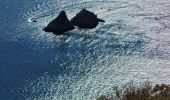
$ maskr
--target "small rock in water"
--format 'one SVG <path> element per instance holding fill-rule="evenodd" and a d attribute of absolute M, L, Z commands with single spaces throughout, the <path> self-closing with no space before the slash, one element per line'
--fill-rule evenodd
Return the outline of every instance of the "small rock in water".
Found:
<path fill-rule="evenodd" d="M 38 22 L 36 20 L 32 20 L 32 22 Z"/>
<path fill-rule="evenodd" d="M 80 11 L 75 17 L 71 19 L 71 21 L 74 25 L 79 27 L 80 28 L 88 29 L 92 29 L 96 27 L 99 23 L 100 22 L 106 22 L 104 20 L 97 18 L 97 14 L 96 16 L 93 12 L 91 12 L 85 9 L 84 9 Z"/>
<path fill-rule="evenodd" d="M 47 27 L 46 26 L 43 30 L 46 32 L 51 32 L 57 35 L 61 35 L 68 31 L 75 29 L 74 25 L 69 21 L 65 12 L 66 11 L 61 11 L 58 17 L 57 17 L 48 24 Z"/>

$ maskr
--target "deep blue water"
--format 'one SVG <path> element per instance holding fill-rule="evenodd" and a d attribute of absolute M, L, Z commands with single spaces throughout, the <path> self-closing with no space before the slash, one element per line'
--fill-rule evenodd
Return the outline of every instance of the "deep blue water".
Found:
<path fill-rule="evenodd" d="M 20 23 L 24 23 L 24 21 L 21 17 L 21 14 L 25 12 L 30 7 L 29 5 L 33 6 L 35 2 L 31 2 L 32 0 L 25 1 L 11 0 L 8 0 L 1 2 L 0 7 L 1 11 L 0 12 L 1 17 L 0 18 L 1 19 L 0 26 L 0 55 L 0 100 L 23 100 L 23 96 L 21 96 L 22 92 L 18 89 L 20 88 L 22 89 L 26 84 L 28 81 L 39 77 L 45 73 L 50 71 L 51 75 L 52 74 L 53 66 L 55 65 L 50 64 L 50 60 L 55 52 L 56 51 L 38 48 L 32 48 L 34 47 L 32 43 L 30 41 L 28 36 L 28 39 L 21 38 L 20 40 L 15 41 L 14 38 L 15 34 L 19 32 L 24 32 L 26 33 L 22 35 L 28 34 L 27 33 L 29 29 L 26 28 L 25 30 L 21 29 L 18 29 L 17 26 Z"/>

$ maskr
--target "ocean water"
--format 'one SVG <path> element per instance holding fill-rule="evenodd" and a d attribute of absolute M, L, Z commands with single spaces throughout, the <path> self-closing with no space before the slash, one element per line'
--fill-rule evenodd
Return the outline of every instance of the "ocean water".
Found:
<path fill-rule="evenodd" d="M 6 0 L 0 3 L 0 85 L 0 100 L 95 100 L 95 98 L 103 94 L 110 92 L 113 86 L 119 86 L 131 81 L 138 83 L 149 81 L 153 83 L 170 83 L 170 13 L 170 0 L 49 0 Z M 99 24 L 95 29 L 90 30 L 76 29 L 67 33 L 68 35 L 57 36 L 51 33 L 46 33 L 41 29 L 44 27 L 53 19 L 58 15 L 61 10 L 65 10 L 69 19 L 70 19 L 83 8 L 92 11 L 97 14 L 99 18 L 103 19 L 107 22 Z M 32 22 L 36 19 L 36 23 Z"/>

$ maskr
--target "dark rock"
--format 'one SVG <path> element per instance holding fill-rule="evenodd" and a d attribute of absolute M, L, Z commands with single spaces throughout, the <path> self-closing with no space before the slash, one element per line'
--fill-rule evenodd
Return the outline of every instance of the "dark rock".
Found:
<path fill-rule="evenodd" d="M 47 26 L 47 28 L 46 26 L 43 30 L 46 32 L 52 32 L 57 35 L 61 35 L 66 32 L 71 30 L 75 29 L 73 24 L 69 21 L 65 12 L 66 11 L 61 11 L 58 17 L 51 21 Z"/>
<path fill-rule="evenodd" d="M 71 22 L 76 26 L 81 27 L 79 28 L 91 29 L 96 27 L 99 23 L 100 22 L 106 22 L 103 20 L 96 17 L 98 16 L 94 14 L 94 13 L 84 9 L 80 11 L 75 17 L 71 19 Z"/>
<path fill-rule="evenodd" d="M 32 22 L 38 22 L 36 20 L 32 20 Z"/>

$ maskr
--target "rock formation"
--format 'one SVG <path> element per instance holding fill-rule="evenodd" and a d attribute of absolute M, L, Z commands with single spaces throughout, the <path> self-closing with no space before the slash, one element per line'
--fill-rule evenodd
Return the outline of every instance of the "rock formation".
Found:
<path fill-rule="evenodd" d="M 46 26 L 43 30 L 46 32 L 51 32 L 57 35 L 61 35 L 66 32 L 71 30 L 75 29 L 73 24 L 69 21 L 65 12 L 66 11 L 61 11 L 58 17 L 57 17 L 48 24 L 47 27 Z"/>
<path fill-rule="evenodd" d="M 94 13 L 84 9 L 80 11 L 76 16 L 71 19 L 71 21 L 74 25 L 79 27 L 80 28 L 88 29 L 92 29 L 96 27 L 99 23 L 100 22 L 106 22 L 103 20 L 96 17 L 98 16 L 94 14 Z"/>

